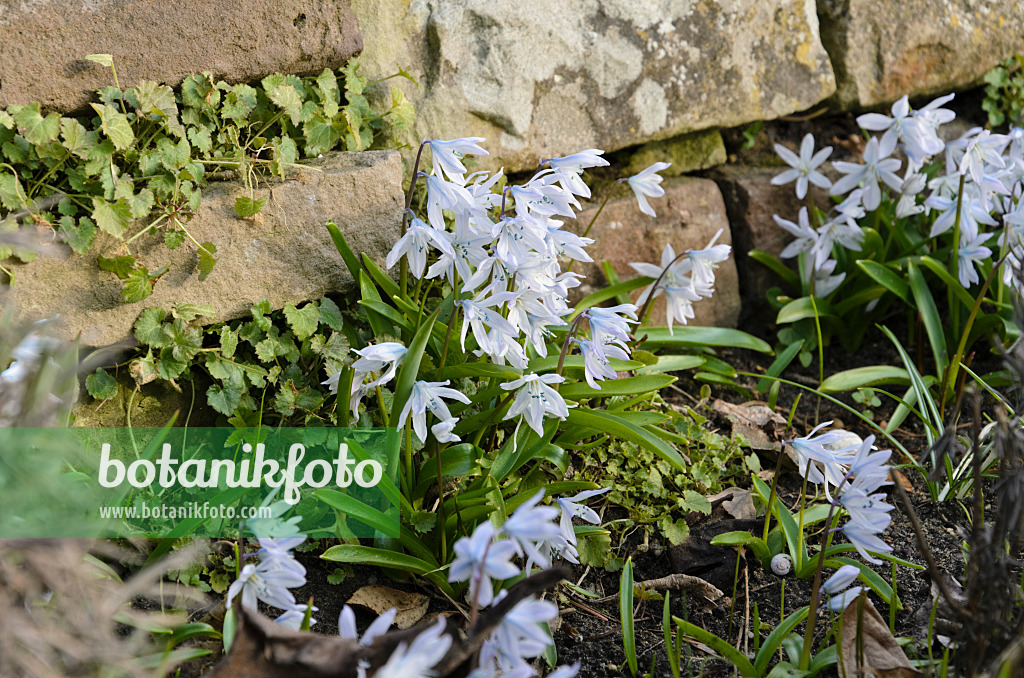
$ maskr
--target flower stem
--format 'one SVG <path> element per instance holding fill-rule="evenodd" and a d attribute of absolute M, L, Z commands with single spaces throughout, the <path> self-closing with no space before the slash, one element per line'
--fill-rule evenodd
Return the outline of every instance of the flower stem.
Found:
<path fill-rule="evenodd" d="M 668 264 L 664 266 L 659 276 L 652 285 L 646 300 L 638 315 L 641 324 L 646 324 L 647 314 L 653 307 L 654 298 L 659 285 L 670 268 L 677 262 L 684 257 L 689 255 L 689 249 L 679 254 Z M 638 333 L 633 345 L 634 350 L 638 346 L 644 334 Z"/>
<path fill-rule="evenodd" d="M 581 236 L 582 238 L 586 238 L 589 234 L 593 226 L 612 196 L 615 192 L 622 180 L 620 179 L 607 191 L 604 199 Z M 571 272 L 576 261 L 571 259 L 566 268 L 566 272 Z"/>
<path fill-rule="evenodd" d="M 420 145 L 414 163 L 410 186 L 406 199 L 406 203 L 401 226 L 401 236 L 405 236 L 407 228 L 407 221 L 410 210 L 419 172 L 418 171 L 423 149 L 429 142 L 429 140 L 423 140 Z M 408 274 L 408 266 L 407 259 L 403 257 L 400 264 L 400 287 L 403 298 L 407 296 Z"/>

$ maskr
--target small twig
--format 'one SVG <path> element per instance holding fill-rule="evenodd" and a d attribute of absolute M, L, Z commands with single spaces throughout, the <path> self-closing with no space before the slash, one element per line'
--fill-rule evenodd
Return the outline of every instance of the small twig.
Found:
<path fill-rule="evenodd" d="M 705 599 L 718 605 L 731 605 L 731 599 L 715 586 L 701 578 L 679 573 L 663 577 L 639 582 L 634 586 L 650 590 L 679 590 L 697 593 Z"/>

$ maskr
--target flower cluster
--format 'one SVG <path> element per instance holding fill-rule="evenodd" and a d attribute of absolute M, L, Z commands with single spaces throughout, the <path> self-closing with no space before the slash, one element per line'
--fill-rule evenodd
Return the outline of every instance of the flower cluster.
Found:
<path fill-rule="evenodd" d="M 877 134 L 866 143 L 861 163 L 834 161 L 831 166 L 842 175 L 834 184 L 818 169 L 831 153 L 831 146 L 815 151 L 813 135 L 804 136 L 799 155 L 777 144 L 775 150 L 790 167 L 772 180 L 776 186 L 796 180 L 796 195 L 803 200 L 811 183 L 844 199 L 814 226 L 806 208 L 802 208 L 795 223 L 775 215 L 776 223 L 796 238 L 782 252 L 783 259 L 805 254 L 803 274 L 813 282 L 813 295 L 827 297 L 842 283 L 847 273 L 834 274 L 837 265 L 832 253 L 836 246 L 859 252 L 866 234 L 859 222 L 888 198 L 894 203 L 894 215 L 897 221 L 921 214 L 931 224 L 926 236 L 930 240 L 957 228 L 955 275 L 965 288 L 980 283 L 979 273 L 993 257 L 993 246 L 998 245 L 1007 256 L 1003 284 L 1013 287 L 1019 284 L 1012 274 L 1021 256 L 1024 216 L 1020 187 L 1024 178 L 1024 129 L 1014 128 L 1005 136 L 978 127 L 947 143 L 938 136 L 940 127 L 956 118 L 953 112 L 943 107 L 955 96 L 949 93 L 916 110 L 911 108 L 906 95 L 891 106 L 890 115 L 867 113 L 856 118 L 862 128 Z M 929 165 L 939 163 L 938 173 Z"/>
<path fill-rule="evenodd" d="M 469 583 L 468 594 L 475 607 L 486 607 L 501 601 L 507 592 L 494 592 L 494 582 L 516 577 L 524 571 L 514 560 L 525 557 L 527 575 L 535 565 L 547 569 L 556 556 L 578 565 L 574 517 L 596 525 L 601 521 L 597 514 L 582 502 L 608 491 L 608 488 L 581 492 L 571 497 L 557 499 L 557 506 L 542 505 L 543 489 L 524 503 L 498 528 L 488 520 L 478 525 L 470 537 L 463 537 L 453 545 L 456 556 L 449 570 L 449 581 Z M 304 537 L 277 539 L 259 539 L 258 564 L 246 563 L 227 593 L 228 608 L 239 594 L 243 605 L 255 610 L 258 600 L 285 611 L 275 621 L 298 631 L 306 614 L 317 611 L 316 606 L 297 604 L 290 589 L 306 584 L 305 569 L 289 552 L 304 541 Z M 527 677 L 536 673 L 526 660 L 540 656 L 553 641 L 543 625 L 557 617 L 557 605 L 528 596 L 508 612 L 481 647 L 479 666 L 472 674 L 475 678 Z M 443 618 L 407 643 L 400 644 L 385 664 L 372 675 L 376 678 L 426 678 L 434 674 L 430 671 L 446 654 L 452 642 Z M 394 608 L 382 614 L 359 637 L 354 612 L 346 604 L 338 617 L 339 636 L 357 641 L 364 648 L 390 629 L 398 613 Z M 548 678 L 573 678 L 579 670 L 579 665 L 558 667 Z M 359 677 L 367 676 L 367 665 L 357 667 Z"/>
<path fill-rule="evenodd" d="M 243 566 L 236 581 L 230 585 L 227 595 L 227 605 L 229 610 L 235 597 L 241 595 L 242 605 L 256 611 L 258 601 L 285 611 L 275 621 L 297 631 L 310 606 L 297 603 L 290 589 L 306 585 L 306 570 L 292 555 L 291 550 L 305 541 L 305 536 L 278 539 L 262 538 L 258 540 L 261 547 L 253 556 L 259 559 L 258 564 L 248 563 Z"/>
<path fill-rule="evenodd" d="M 842 437 L 842 431 L 830 431 L 814 437 L 816 432 L 833 422 L 829 421 L 816 426 L 807 436 L 789 442 L 796 454 L 800 473 L 811 483 L 823 485 L 826 494 L 835 507 L 844 509 L 850 520 L 840 529 L 865 560 L 878 565 L 882 562 L 869 553 L 890 553 L 893 549 L 878 536 L 892 522 L 889 513 L 894 508 L 884 501 L 885 495 L 877 490 L 888 484 L 890 450 L 873 451 L 875 436 L 870 436 L 861 443 L 837 449 L 831 449 Z"/>
<path fill-rule="evenodd" d="M 478 137 L 445 141 L 426 141 L 433 159 L 433 173 L 416 173 L 426 183 L 426 220 L 414 216 L 385 261 L 390 269 L 403 260 L 413 278 L 440 283 L 453 291 L 455 307 L 462 317 L 460 347 L 497 365 L 509 364 L 525 372 L 532 357 L 547 357 L 556 328 L 568 328 L 569 290 L 580 285 L 581 275 L 561 268 L 563 260 L 593 262 L 585 249 L 595 241 L 564 228 L 564 219 L 576 219 L 580 199 L 592 195 L 581 174 L 588 168 L 608 165 L 601 150 L 591 148 L 569 156 L 544 159 L 535 175 L 522 185 L 510 185 L 496 193 L 502 173 L 469 172 L 463 162 L 466 155 L 486 155 Z M 643 275 L 664 279 L 647 290 L 642 299 L 664 293 L 670 304 L 669 322 L 694 317 L 690 304 L 713 293 L 715 265 L 727 257 L 731 248 L 711 242 L 706 249 L 677 255 L 668 244 L 660 267 L 649 264 L 632 264 Z M 636 305 L 621 304 L 612 308 L 592 308 L 580 315 L 589 323 L 589 336 L 583 336 L 578 321 L 571 326 L 569 340 L 583 355 L 587 384 L 600 390 L 599 381 L 618 376 L 610 361 L 630 358 L 630 326 L 639 323 Z M 410 420 L 421 443 L 427 439 L 427 412 L 436 420 L 429 427 L 438 443 L 460 442 L 459 418 L 452 415 L 445 401 L 470 402 L 446 382 L 418 381 L 396 422 L 400 427 Z M 516 395 L 504 419 L 519 419 L 540 435 L 545 417 L 566 418 L 569 406 L 552 386 L 564 380 L 560 375 L 529 372 L 500 386 Z M 402 344 L 388 341 L 357 351 L 349 403 L 355 418 L 364 395 L 391 382 L 407 350 Z M 656 215 L 646 198 L 664 195 L 659 172 L 669 164 L 657 163 L 627 180 L 644 214 Z M 323 383 L 336 393 L 341 372 L 335 372 Z"/>

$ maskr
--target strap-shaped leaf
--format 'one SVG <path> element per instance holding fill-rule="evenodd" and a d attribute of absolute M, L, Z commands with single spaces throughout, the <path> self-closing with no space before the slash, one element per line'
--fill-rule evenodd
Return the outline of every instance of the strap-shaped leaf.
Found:
<path fill-rule="evenodd" d="M 685 467 L 683 459 L 673 447 L 644 428 L 631 423 L 618 415 L 604 411 L 579 408 L 569 409 L 568 423 L 596 429 L 640 445 L 651 451 L 674 466 L 677 470 L 684 471 Z"/>

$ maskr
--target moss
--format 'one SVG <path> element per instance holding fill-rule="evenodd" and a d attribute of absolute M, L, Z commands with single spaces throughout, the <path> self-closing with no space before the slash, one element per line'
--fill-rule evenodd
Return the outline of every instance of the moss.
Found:
<path fill-rule="evenodd" d="M 645 144 L 630 157 L 628 173 L 637 173 L 657 161 L 671 162 L 672 166 L 661 174 L 668 176 L 676 176 L 692 171 L 709 168 L 726 162 L 726 150 L 719 130 L 704 130 Z"/>

